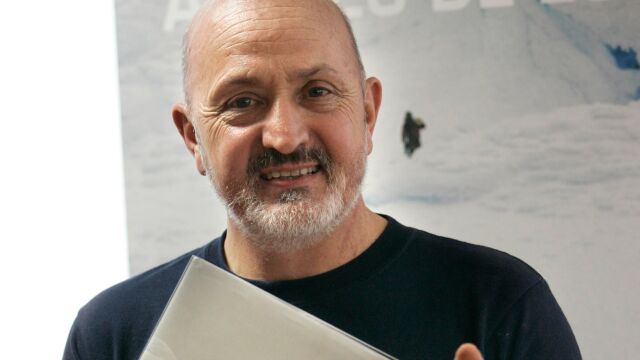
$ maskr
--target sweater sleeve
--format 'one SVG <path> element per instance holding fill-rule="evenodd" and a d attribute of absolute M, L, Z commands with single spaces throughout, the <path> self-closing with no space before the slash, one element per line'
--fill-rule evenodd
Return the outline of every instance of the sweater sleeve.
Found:
<path fill-rule="evenodd" d="M 582 359 L 576 340 L 567 320 L 545 281 L 541 280 L 523 294 L 507 311 L 489 337 L 484 348 L 484 356 L 488 359 L 532 359 L 549 360 L 560 359 L 565 360 Z"/>
<path fill-rule="evenodd" d="M 78 336 L 79 336 L 77 327 L 75 322 L 74 322 L 67 339 L 63 355 L 63 360 L 81 360 L 78 354 L 78 344 L 79 340 Z"/>

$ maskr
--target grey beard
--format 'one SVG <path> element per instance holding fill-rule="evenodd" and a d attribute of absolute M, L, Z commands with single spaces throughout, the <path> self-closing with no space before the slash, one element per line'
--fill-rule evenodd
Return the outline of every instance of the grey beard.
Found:
<path fill-rule="evenodd" d="M 246 188 L 226 207 L 231 218 L 252 243 L 255 247 L 268 252 L 294 252 L 311 246 L 332 232 L 353 209 L 360 195 L 360 185 L 352 191 L 349 198 L 343 198 L 343 194 L 347 195 L 346 180 L 344 174 L 329 185 L 327 196 L 318 203 L 311 200 L 306 189 L 292 189 L 284 192 L 280 195 L 278 204 L 269 204 L 260 200 L 253 191 L 249 190 L 255 188 Z M 245 209 L 241 214 L 236 212 L 238 207 Z"/>

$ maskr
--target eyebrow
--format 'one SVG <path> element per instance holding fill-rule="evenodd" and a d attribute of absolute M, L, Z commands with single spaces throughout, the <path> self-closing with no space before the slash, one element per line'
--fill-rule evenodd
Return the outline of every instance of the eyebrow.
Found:
<path fill-rule="evenodd" d="M 238 74 L 234 74 L 236 75 L 231 75 L 222 79 L 219 83 L 215 85 L 210 87 L 207 93 L 207 97 L 208 101 L 213 101 L 219 89 L 240 86 L 251 86 L 251 87 L 260 85 L 262 82 L 258 78 L 254 77 L 248 77 L 244 75 Z"/>
<path fill-rule="evenodd" d="M 327 64 L 323 64 L 325 63 L 306 69 L 302 69 L 294 72 L 293 75 L 294 78 L 298 78 L 307 79 L 312 77 L 323 71 L 327 71 L 332 73 L 337 74 L 336 70 Z"/>
<path fill-rule="evenodd" d="M 258 85 L 262 82 L 258 78 L 254 77 L 246 77 L 248 76 L 237 74 L 239 75 L 232 75 L 227 78 L 223 79 L 216 87 L 218 88 L 222 87 L 235 86 L 237 85 L 252 86 Z"/>
<path fill-rule="evenodd" d="M 309 68 L 297 70 L 287 75 L 287 80 L 300 79 L 308 79 L 324 71 L 330 72 L 336 74 L 339 72 L 327 64 L 323 63 Z M 259 78 L 240 74 L 232 75 L 220 82 L 218 87 L 239 85 L 252 86 L 259 85 L 263 82 Z"/>

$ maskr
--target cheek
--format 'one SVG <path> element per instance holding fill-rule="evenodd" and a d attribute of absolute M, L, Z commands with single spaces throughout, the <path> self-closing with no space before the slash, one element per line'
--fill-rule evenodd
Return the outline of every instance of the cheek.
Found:
<path fill-rule="evenodd" d="M 220 179 L 228 181 L 233 181 L 244 177 L 247 172 L 247 167 L 251 152 L 256 140 L 255 130 L 247 128 L 230 128 L 221 133 L 222 136 L 217 137 L 212 144 L 210 153 L 212 158 L 214 171 L 218 174 Z"/>
<path fill-rule="evenodd" d="M 353 166 L 357 158 L 361 156 L 367 149 L 367 140 L 364 135 L 365 129 L 364 124 L 354 124 L 353 122 L 347 123 L 343 122 L 341 125 L 336 124 L 324 130 L 320 136 L 320 140 L 334 161 L 345 166 Z"/>

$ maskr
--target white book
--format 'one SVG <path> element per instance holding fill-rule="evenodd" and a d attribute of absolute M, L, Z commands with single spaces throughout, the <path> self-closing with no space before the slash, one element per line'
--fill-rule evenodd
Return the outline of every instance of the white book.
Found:
<path fill-rule="evenodd" d="M 200 258 L 193 256 L 185 270 L 173 294 L 151 336 L 140 359 L 147 360 L 275 359 L 393 359 L 386 354 L 300 309 L 225 271 Z"/>

